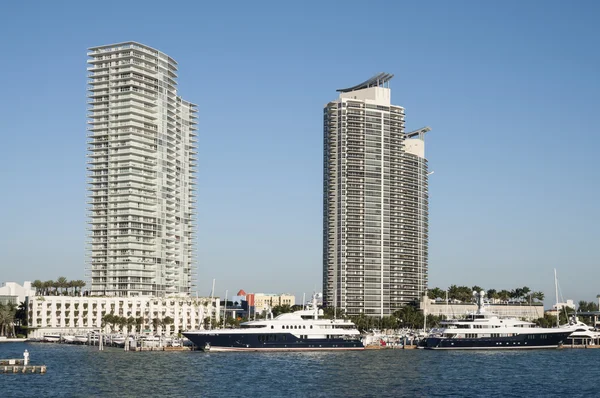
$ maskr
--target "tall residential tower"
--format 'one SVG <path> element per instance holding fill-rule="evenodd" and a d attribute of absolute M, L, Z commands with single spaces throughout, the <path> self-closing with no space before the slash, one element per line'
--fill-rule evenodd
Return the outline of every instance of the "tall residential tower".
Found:
<path fill-rule="evenodd" d="M 325 305 L 343 308 L 348 315 L 388 316 L 407 303 L 419 299 L 427 287 L 428 231 L 428 176 L 427 161 L 424 156 L 424 134 L 431 129 L 427 127 L 406 134 L 404 108 L 392 104 L 389 82 L 394 75 L 381 73 L 354 87 L 338 90 L 340 98 L 327 104 L 324 109 L 324 184 L 323 285 Z"/>
<path fill-rule="evenodd" d="M 88 177 L 89 255 L 91 274 L 91 294 L 111 296 L 163 296 L 171 294 L 186 295 L 191 293 L 195 214 L 195 176 L 197 156 L 197 106 L 177 96 L 177 63 L 167 55 L 150 47 L 134 42 L 125 42 L 90 48 L 88 63 Z"/>

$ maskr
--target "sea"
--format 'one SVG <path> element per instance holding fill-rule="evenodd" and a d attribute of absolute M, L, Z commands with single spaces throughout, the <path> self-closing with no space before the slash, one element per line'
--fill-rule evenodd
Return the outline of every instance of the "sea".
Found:
<path fill-rule="evenodd" d="M 25 348 L 29 351 L 31 365 L 48 365 L 47 374 L 0 374 L 0 397 L 299 397 L 596 397 L 600 396 L 600 349 L 576 349 L 513 351 L 437 351 L 390 349 L 340 352 L 255 352 L 223 353 L 195 351 L 173 352 L 127 352 L 112 347 L 99 352 L 97 347 L 40 343 L 0 343 L 0 359 L 21 358 Z"/>

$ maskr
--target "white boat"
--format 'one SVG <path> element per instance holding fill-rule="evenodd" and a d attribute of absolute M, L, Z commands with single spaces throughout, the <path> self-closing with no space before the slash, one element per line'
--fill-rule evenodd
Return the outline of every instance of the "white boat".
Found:
<path fill-rule="evenodd" d="M 364 346 L 360 339 L 360 334 L 355 325 L 350 320 L 330 319 L 320 319 L 324 312 L 317 307 L 317 298 L 321 295 L 314 295 L 312 302 L 308 309 L 282 314 L 273 319 L 272 313 L 270 319 L 244 322 L 237 328 L 229 328 L 209 330 L 201 330 L 184 332 L 183 335 L 201 349 L 213 351 L 297 351 L 320 350 L 363 350 Z"/>
<path fill-rule="evenodd" d="M 573 331 L 571 335 L 567 338 L 568 344 L 595 345 L 599 341 L 600 337 L 600 333 L 595 328 L 588 325 L 578 319 L 576 315 L 573 315 L 570 319 L 568 324 L 562 325 L 561 328 L 568 329 Z"/>
<path fill-rule="evenodd" d="M 43 336 L 43 341 L 50 342 L 59 342 L 61 337 L 59 334 L 47 334 Z"/>
<path fill-rule="evenodd" d="M 62 335 L 62 338 L 64 342 L 69 343 L 73 343 L 75 340 L 75 336 L 73 335 Z"/>
<path fill-rule="evenodd" d="M 572 334 L 574 330 L 566 328 L 536 328 L 534 323 L 524 321 L 514 318 L 502 318 L 495 314 L 485 311 L 483 299 L 485 292 L 481 291 L 480 293 L 473 292 L 477 301 L 478 309 L 474 314 L 469 314 L 463 319 L 441 321 L 442 327 L 435 333 L 422 340 L 421 347 L 428 349 L 516 349 L 549 348 L 556 348 L 565 343 L 568 336 Z"/>
<path fill-rule="evenodd" d="M 87 343 L 88 341 L 88 337 L 87 335 L 83 335 L 79 334 L 74 336 L 74 342 L 81 343 Z"/>

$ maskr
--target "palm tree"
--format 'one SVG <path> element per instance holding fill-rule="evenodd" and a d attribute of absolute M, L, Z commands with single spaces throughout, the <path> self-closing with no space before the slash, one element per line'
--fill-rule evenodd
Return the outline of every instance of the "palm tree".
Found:
<path fill-rule="evenodd" d="M 544 293 L 540 291 L 536 292 L 533 292 L 531 295 L 532 299 L 540 301 L 543 301 L 545 297 Z"/>
<path fill-rule="evenodd" d="M 36 280 L 32 282 L 31 286 L 36 289 L 36 295 L 42 295 L 43 284 L 44 283 L 39 280 Z"/>
<path fill-rule="evenodd" d="M 162 324 L 165 328 L 166 330 L 166 327 L 174 323 L 174 319 L 168 316 L 162 320 Z"/>
<path fill-rule="evenodd" d="M 136 331 L 139 333 L 141 333 L 141 331 L 145 322 L 145 319 L 142 317 L 138 317 L 136 318 L 135 319 Z"/>
<path fill-rule="evenodd" d="M 0 335 L 10 336 L 14 336 L 15 334 L 14 324 L 16 311 L 16 306 L 11 303 L 6 305 L 0 304 Z"/>
<path fill-rule="evenodd" d="M 62 289 L 66 289 L 68 286 L 68 281 L 66 277 L 62 276 L 61 277 L 60 276 L 56 282 L 56 284 L 57 288 L 61 289 L 61 295 L 63 291 Z"/>
<path fill-rule="evenodd" d="M 113 331 L 114 327 L 115 316 L 111 313 L 112 314 L 107 314 L 102 317 L 102 326 L 104 326 L 106 325 L 110 327 L 111 332 Z"/>
<path fill-rule="evenodd" d="M 67 288 L 68 294 L 69 296 L 74 295 L 74 290 L 76 281 L 71 280 L 67 282 Z"/>
<path fill-rule="evenodd" d="M 521 292 L 522 296 L 520 296 L 526 300 L 528 300 L 527 299 L 531 292 L 531 289 L 529 287 L 525 286 L 521 288 Z"/>
<path fill-rule="evenodd" d="M 54 281 L 52 280 L 48 280 L 43 283 L 44 291 L 44 295 L 51 295 L 52 290 L 51 290 L 54 285 Z"/>
<path fill-rule="evenodd" d="M 82 280 L 76 280 L 75 283 L 75 293 L 76 295 L 79 293 L 80 296 L 82 288 L 86 286 L 86 282 Z M 79 292 L 78 291 L 77 293 L 77 288 L 79 288 Z"/>
<path fill-rule="evenodd" d="M 156 333 L 158 329 L 158 325 L 159 327 L 161 324 L 161 320 L 157 317 L 156 317 L 152 319 L 153 331 L 154 332 Z"/>
<path fill-rule="evenodd" d="M 136 319 L 131 316 L 126 319 L 127 333 L 129 333 L 131 332 L 131 328 L 136 325 Z"/>

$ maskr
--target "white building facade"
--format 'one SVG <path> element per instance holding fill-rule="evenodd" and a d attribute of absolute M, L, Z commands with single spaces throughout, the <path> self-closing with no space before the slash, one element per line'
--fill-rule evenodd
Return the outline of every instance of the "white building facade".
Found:
<path fill-rule="evenodd" d="M 121 297 L 183 295 L 189 294 L 192 286 L 192 273 L 195 215 L 195 177 L 197 157 L 197 107 L 177 95 L 177 63 L 164 53 L 136 42 L 127 42 L 90 48 L 88 54 L 88 198 L 89 234 L 88 255 L 91 278 L 90 290 L 92 295 Z"/>
<path fill-rule="evenodd" d="M 32 282 L 26 281 L 21 285 L 15 282 L 4 282 L 0 288 L 0 302 L 4 301 L 7 303 L 9 302 L 13 304 L 18 305 L 23 302 L 26 302 L 27 298 L 35 295 L 35 288 L 32 288 Z"/>
<path fill-rule="evenodd" d="M 324 109 L 323 282 L 324 304 L 341 308 L 351 315 L 388 316 L 407 303 L 417 300 L 427 288 L 428 262 L 428 170 L 424 152 L 424 134 L 431 129 L 427 127 L 409 133 L 405 132 L 405 113 L 403 107 L 391 104 L 391 90 L 388 83 L 394 75 L 382 73 L 354 87 L 339 90 L 339 98 L 327 104 Z"/>
<path fill-rule="evenodd" d="M 204 329 L 205 319 L 214 319 L 217 323 L 220 318 L 220 302 L 218 298 L 209 298 L 193 298 L 188 296 L 170 297 L 99 297 L 89 296 L 85 297 L 65 296 L 29 296 L 28 323 L 31 329 L 28 337 L 42 337 L 46 334 L 76 334 L 99 330 L 108 333 L 112 327 L 121 332 L 127 332 L 126 328 L 118 328 L 111 325 L 106 325 L 103 321 L 104 316 L 108 314 L 128 318 L 143 318 L 140 327 L 142 333 L 174 335 L 182 331 Z M 169 325 L 155 326 L 161 324 L 154 319 L 161 321 L 168 317 L 172 319 L 173 323 Z"/>

